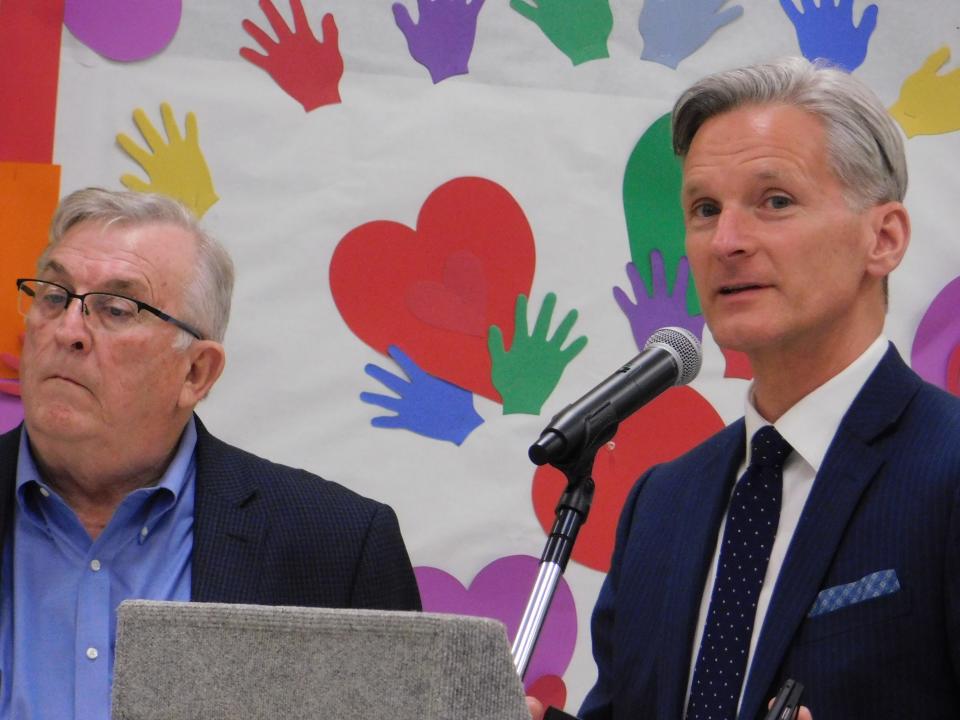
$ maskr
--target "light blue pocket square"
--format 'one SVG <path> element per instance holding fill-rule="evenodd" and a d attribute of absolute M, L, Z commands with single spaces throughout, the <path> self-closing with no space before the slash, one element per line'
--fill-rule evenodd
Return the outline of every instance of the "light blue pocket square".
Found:
<path fill-rule="evenodd" d="M 818 595 L 808 614 L 811 618 L 871 599 L 898 592 L 901 587 L 894 568 L 872 573 L 858 580 L 853 582 L 824 589 Z"/>

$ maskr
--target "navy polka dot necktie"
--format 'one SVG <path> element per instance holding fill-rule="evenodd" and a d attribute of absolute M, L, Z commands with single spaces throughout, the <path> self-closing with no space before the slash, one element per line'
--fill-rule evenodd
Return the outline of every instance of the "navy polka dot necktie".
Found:
<path fill-rule="evenodd" d="M 695 666 L 686 716 L 687 720 L 731 720 L 735 718 L 744 678 L 758 601 L 779 521 L 782 491 L 782 467 L 792 449 L 771 424 L 758 430 L 751 440 L 750 465 L 737 483 L 730 502 L 706 623 Z"/>

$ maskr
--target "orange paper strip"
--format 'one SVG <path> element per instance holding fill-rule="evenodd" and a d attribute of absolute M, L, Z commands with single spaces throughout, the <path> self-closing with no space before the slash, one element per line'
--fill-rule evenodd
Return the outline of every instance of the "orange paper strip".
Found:
<path fill-rule="evenodd" d="M 24 329 L 23 320 L 17 310 L 15 282 L 17 277 L 34 277 L 36 261 L 46 244 L 49 223 L 58 201 L 60 180 L 60 165 L 0 162 L 0 241 L 2 249 L 2 261 L 0 265 L 0 353 L 19 355 L 21 349 L 19 338 Z M 0 365 L 0 377 L 16 377 L 16 372 L 5 365 Z"/>

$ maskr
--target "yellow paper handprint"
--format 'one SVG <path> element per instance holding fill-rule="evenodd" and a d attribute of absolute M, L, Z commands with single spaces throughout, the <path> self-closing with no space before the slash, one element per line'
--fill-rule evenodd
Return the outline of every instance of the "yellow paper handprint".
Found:
<path fill-rule="evenodd" d="M 116 136 L 117 143 L 145 170 L 149 178 L 149 183 L 131 174 L 124 174 L 120 179 L 123 185 L 134 191 L 164 194 L 181 201 L 200 218 L 219 199 L 215 191 L 210 172 L 199 145 L 197 122 L 194 112 L 188 112 L 185 121 L 186 137 L 181 135 L 170 105 L 164 102 L 160 105 L 163 124 L 167 137 L 166 142 L 141 108 L 136 109 L 133 114 L 134 120 L 152 154 L 138 145 L 126 134 L 121 133 Z"/>
<path fill-rule="evenodd" d="M 924 134 L 940 134 L 960 130 L 960 67 L 944 75 L 936 74 L 950 58 L 950 48 L 944 46 L 929 56 L 918 71 L 911 75 L 904 81 L 898 100 L 890 109 L 891 114 L 901 126 L 908 137 Z"/>

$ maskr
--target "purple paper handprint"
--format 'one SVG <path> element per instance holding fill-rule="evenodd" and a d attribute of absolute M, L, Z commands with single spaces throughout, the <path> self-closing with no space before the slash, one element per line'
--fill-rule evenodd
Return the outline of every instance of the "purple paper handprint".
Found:
<path fill-rule="evenodd" d="M 877 23 L 878 5 L 870 5 L 863 12 L 859 26 L 854 25 L 852 0 L 819 0 L 819 6 L 812 0 L 802 0 L 803 13 L 798 10 L 793 0 L 780 0 L 781 6 L 795 27 L 802 54 L 809 60 L 824 59 L 850 72 L 860 66 L 865 59 L 868 43 Z"/>
<path fill-rule="evenodd" d="M 644 42 L 641 58 L 675 69 L 681 61 L 698 49 L 719 29 L 742 15 L 743 8 L 738 5 L 721 10 L 727 0 L 644 0 L 639 21 L 639 30 Z"/>
<path fill-rule="evenodd" d="M 669 291 L 662 254 L 654 250 L 650 255 L 652 293 L 648 291 L 645 282 L 633 263 L 627 263 L 626 268 L 636 301 L 632 301 L 626 292 L 618 286 L 613 288 L 614 298 L 628 319 L 637 347 L 642 350 L 651 335 L 658 329 L 665 326 L 683 327 L 701 338 L 704 326 L 703 315 L 690 316 L 686 309 L 686 291 L 689 280 L 689 267 L 687 258 L 683 257 L 679 260 L 673 291 Z"/>
<path fill-rule="evenodd" d="M 472 393 L 427 373 L 396 346 L 392 345 L 387 349 L 390 355 L 407 376 L 409 381 L 372 363 L 365 365 L 365 372 L 400 397 L 367 392 L 361 392 L 360 399 L 364 402 L 396 413 L 396 415 L 375 417 L 370 421 L 374 427 L 407 429 L 430 438 L 449 441 L 459 445 L 485 420 L 474 410 Z"/>
<path fill-rule="evenodd" d="M 428 69 L 434 84 L 454 75 L 468 74 L 468 62 L 472 51 L 476 33 L 477 17 L 485 0 L 418 0 L 419 21 L 415 25 L 405 5 L 397 2 L 392 7 L 396 23 L 406 38 L 411 56 Z"/>

